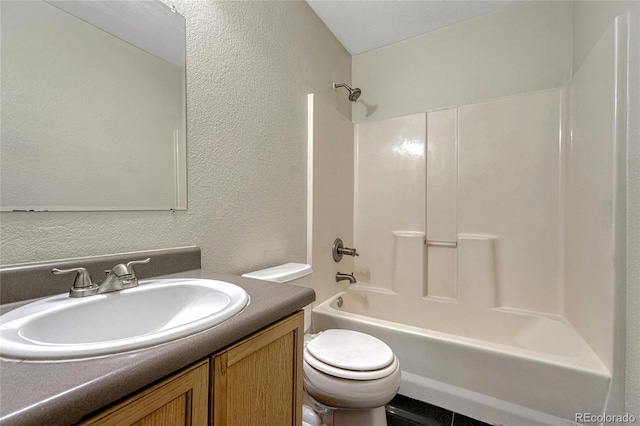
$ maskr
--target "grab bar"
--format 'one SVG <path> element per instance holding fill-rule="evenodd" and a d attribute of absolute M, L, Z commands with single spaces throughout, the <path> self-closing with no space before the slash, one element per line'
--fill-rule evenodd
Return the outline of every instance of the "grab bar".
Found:
<path fill-rule="evenodd" d="M 453 248 L 457 248 L 457 241 L 443 241 L 429 240 L 425 240 L 425 244 L 430 247 L 438 247 Z"/>

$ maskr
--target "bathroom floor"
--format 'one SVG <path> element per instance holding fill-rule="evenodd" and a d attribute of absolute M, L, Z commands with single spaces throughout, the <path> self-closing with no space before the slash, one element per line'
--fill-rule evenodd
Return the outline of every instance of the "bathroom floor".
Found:
<path fill-rule="evenodd" d="M 436 406 L 401 395 L 397 395 L 386 407 L 388 426 L 489 426 L 488 424 Z"/>

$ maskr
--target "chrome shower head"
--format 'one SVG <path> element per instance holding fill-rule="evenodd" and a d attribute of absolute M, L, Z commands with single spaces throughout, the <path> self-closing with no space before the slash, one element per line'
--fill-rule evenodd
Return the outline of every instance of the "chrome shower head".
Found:
<path fill-rule="evenodd" d="M 360 88 L 356 88 L 351 90 L 349 96 L 349 100 L 355 103 L 360 96 L 361 94 L 361 90 Z"/>
<path fill-rule="evenodd" d="M 359 97 L 360 97 L 361 93 L 361 89 L 359 88 L 353 88 L 355 89 L 350 88 L 347 84 L 343 83 L 333 83 L 333 88 L 335 89 L 339 87 L 343 87 L 347 89 L 349 91 L 349 95 L 348 97 L 351 102 L 356 102 Z"/>

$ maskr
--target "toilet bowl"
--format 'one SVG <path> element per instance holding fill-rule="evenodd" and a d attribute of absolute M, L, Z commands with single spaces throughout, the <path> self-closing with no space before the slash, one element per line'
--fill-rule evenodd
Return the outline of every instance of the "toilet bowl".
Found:
<path fill-rule="evenodd" d="M 384 406 L 393 399 L 399 389 L 401 376 L 398 359 L 384 342 L 372 336 L 350 330 L 332 329 L 324 332 L 309 342 L 305 348 L 303 358 L 303 378 L 305 392 L 316 402 L 332 409 L 334 426 L 361 424 L 373 426 L 387 426 Z"/>
<path fill-rule="evenodd" d="M 373 336 L 351 330 L 331 329 L 314 336 L 306 335 L 303 359 L 303 379 L 305 398 L 312 401 L 314 407 L 322 416 L 326 423 L 336 426 L 366 425 L 371 426 L 387 426 L 385 409 L 385 405 L 390 402 L 399 390 L 401 375 L 398 359 L 388 345 Z M 289 263 L 270 268 L 245 274 L 242 277 L 311 287 L 311 266 L 303 264 Z M 309 332 L 311 315 L 310 305 L 305 310 L 305 333 Z"/>

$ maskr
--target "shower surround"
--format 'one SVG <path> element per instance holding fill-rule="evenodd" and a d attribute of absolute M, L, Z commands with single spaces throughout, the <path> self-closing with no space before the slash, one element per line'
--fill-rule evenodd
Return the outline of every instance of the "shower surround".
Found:
<path fill-rule="evenodd" d="M 626 218 L 624 204 L 626 163 L 628 15 L 618 16 L 565 86 L 354 125 L 354 150 L 347 142 L 345 121 L 318 107 L 309 132 L 315 159 L 310 159 L 310 176 L 316 177 L 309 191 L 314 220 L 309 223 L 310 256 L 318 296 L 312 322 L 316 331 L 337 327 L 363 331 L 385 340 L 398 355 L 404 372 L 400 393 L 491 423 L 533 425 L 565 425 L 579 413 L 618 414 L 624 412 L 624 265 Z M 350 235 L 361 256 L 338 264 L 330 258 L 328 241 L 339 236 L 349 244 Z M 337 205 L 329 188 L 353 178 L 353 214 L 348 207 L 348 191 L 340 190 Z M 334 282 L 335 271 L 350 272 L 352 266 L 358 282 L 355 286 Z M 355 172 L 336 166 L 337 159 L 353 158 Z"/>
<path fill-rule="evenodd" d="M 355 125 L 354 243 L 361 255 L 353 261 L 358 284 L 341 293 L 343 304 L 339 309 L 334 296 L 314 310 L 315 329 L 348 328 L 375 335 L 390 344 L 399 357 L 405 374 L 401 393 L 492 422 L 524 421 L 533 424 L 546 424 L 545 415 L 572 420 L 575 412 L 604 412 L 611 373 L 562 313 L 563 271 L 563 159 L 565 154 L 562 112 L 566 95 L 563 89 L 548 90 L 380 121 Z M 483 396 L 475 410 L 468 402 L 470 392 Z"/>
<path fill-rule="evenodd" d="M 487 302 L 490 306 L 558 314 L 560 310 L 561 250 L 562 239 L 560 210 L 561 90 L 548 91 L 356 125 L 356 153 L 354 226 L 355 244 L 362 252 L 353 265 L 360 282 L 411 297 L 425 297 L 428 301 L 457 302 L 460 290 L 458 274 L 473 274 L 466 265 L 458 265 L 458 244 L 461 239 L 477 247 L 485 265 L 478 265 L 490 276 L 477 277 L 466 291 L 479 290 L 473 298 L 492 299 Z M 473 256 L 474 266 L 482 262 Z"/>

